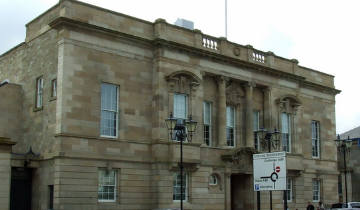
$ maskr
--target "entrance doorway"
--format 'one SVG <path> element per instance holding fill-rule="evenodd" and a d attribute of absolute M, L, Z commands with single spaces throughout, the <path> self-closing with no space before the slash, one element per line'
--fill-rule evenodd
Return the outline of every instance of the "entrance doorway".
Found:
<path fill-rule="evenodd" d="M 31 202 L 32 180 L 32 169 L 28 168 L 18 167 L 13 167 L 11 171 L 11 181 L 10 202 L 10 210 L 31 210 Z"/>
<path fill-rule="evenodd" d="M 234 174 L 232 175 L 231 176 L 231 210 L 244 210 L 253 209 L 254 207 L 254 192 L 252 186 L 252 177 L 251 175 L 243 174 Z"/>

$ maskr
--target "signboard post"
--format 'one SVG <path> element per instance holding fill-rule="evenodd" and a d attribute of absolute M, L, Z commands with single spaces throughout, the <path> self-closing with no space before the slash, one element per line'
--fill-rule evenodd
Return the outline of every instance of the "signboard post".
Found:
<path fill-rule="evenodd" d="M 254 191 L 269 191 L 282 190 L 286 190 L 286 176 L 287 178 L 286 169 L 286 152 L 275 152 L 271 153 L 253 154 L 253 165 L 254 171 L 253 175 L 254 183 Z"/>

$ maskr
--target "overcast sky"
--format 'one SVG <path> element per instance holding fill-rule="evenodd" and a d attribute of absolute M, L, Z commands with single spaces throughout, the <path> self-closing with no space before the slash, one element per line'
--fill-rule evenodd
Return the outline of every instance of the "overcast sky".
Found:
<path fill-rule="evenodd" d="M 228 40 L 244 45 L 249 44 L 260 50 L 273 52 L 277 55 L 290 59 L 294 58 L 298 59 L 300 65 L 324 72 L 335 76 L 335 87 L 343 91 L 336 98 L 336 109 L 337 133 L 342 133 L 360 125 L 360 94 L 356 91 L 360 90 L 359 74 L 360 40 L 360 14 L 359 10 L 360 1 L 356 0 L 242 0 L 228 0 Z M 195 28 L 205 33 L 216 37 L 225 36 L 224 22 L 225 12 L 225 0 L 116 0 L 82 0 L 85 2 L 109 9 L 152 22 L 158 18 L 164 18 L 170 23 L 174 23 L 178 17 L 191 20 L 195 23 Z M 39 15 L 58 2 L 58 0 L 0 0 L 0 55 L 25 40 L 25 24 Z"/>

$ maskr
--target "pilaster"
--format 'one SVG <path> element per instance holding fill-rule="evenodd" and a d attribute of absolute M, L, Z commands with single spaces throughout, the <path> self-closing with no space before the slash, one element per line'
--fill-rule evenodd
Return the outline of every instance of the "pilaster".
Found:
<path fill-rule="evenodd" d="M 217 76 L 218 92 L 218 138 L 218 145 L 221 146 L 227 146 L 226 141 L 226 84 L 225 78 L 223 76 L 219 76 L 218 78 Z"/>
<path fill-rule="evenodd" d="M 246 135 L 246 147 L 250 147 L 253 148 L 254 146 L 253 124 L 253 101 L 252 103 L 253 97 L 253 88 L 256 86 L 254 82 L 249 82 L 249 83 L 245 85 L 246 95 L 246 121 L 245 125 Z"/>

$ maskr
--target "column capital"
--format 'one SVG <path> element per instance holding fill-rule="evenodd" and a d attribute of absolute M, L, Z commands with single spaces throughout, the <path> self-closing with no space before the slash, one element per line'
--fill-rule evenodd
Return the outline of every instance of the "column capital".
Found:
<path fill-rule="evenodd" d="M 227 82 L 228 80 L 229 82 L 229 78 L 222 75 L 217 75 L 219 76 L 215 76 L 215 78 L 218 84 Z"/>
<path fill-rule="evenodd" d="M 244 84 L 245 88 L 249 88 L 249 87 L 253 88 L 256 87 L 256 83 L 253 81 L 248 81 Z"/>
<path fill-rule="evenodd" d="M 265 92 L 271 92 L 273 88 L 271 86 L 267 86 L 262 89 L 264 93 Z"/>

